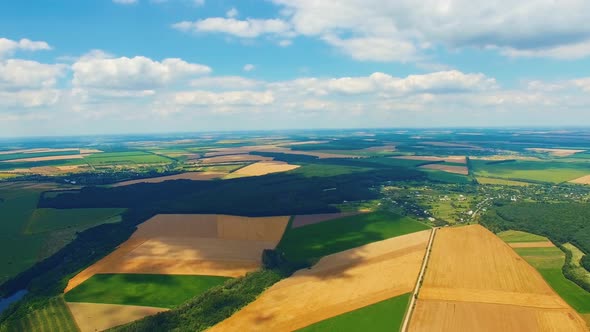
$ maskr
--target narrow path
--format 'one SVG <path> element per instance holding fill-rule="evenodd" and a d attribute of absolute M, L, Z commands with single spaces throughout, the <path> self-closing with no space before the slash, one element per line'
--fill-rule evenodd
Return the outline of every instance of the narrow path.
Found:
<path fill-rule="evenodd" d="M 415 306 L 415 302 L 418 296 L 419 290 L 422 284 L 424 276 L 430 255 L 435 235 L 438 228 L 434 227 L 432 231 L 429 240 L 426 250 L 422 265 L 421 270 L 417 279 L 416 285 L 411 297 L 410 304 L 402 325 L 401 332 L 406 332 L 408 328 L 411 316 L 413 312 Z"/>

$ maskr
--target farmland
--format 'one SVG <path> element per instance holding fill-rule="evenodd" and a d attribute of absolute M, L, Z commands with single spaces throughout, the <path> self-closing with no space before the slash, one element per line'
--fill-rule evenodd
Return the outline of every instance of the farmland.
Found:
<path fill-rule="evenodd" d="M 375 213 L 363 214 L 336 219 L 302 227 L 288 229 L 280 243 L 277 249 L 283 251 L 288 259 L 295 261 L 305 261 L 352 248 L 393 237 L 428 229 L 429 227 L 412 219 L 391 213 L 377 212 Z M 335 228 L 339 232 L 333 232 Z"/>
<path fill-rule="evenodd" d="M 552 247 L 546 248 L 540 247 L 534 248 L 518 248 L 514 250 L 530 264 L 535 267 L 547 282 L 561 297 L 579 313 L 586 314 L 590 314 L 590 293 L 589 293 L 564 276 L 562 268 L 565 263 L 565 255 L 558 247 Z"/>
<path fill-rule="evenodd" d="M 261 254 L 264 249 L 273 249 L 280 240 L 290 217 L 251 218 L 217 215 L 159 215 L 140 225 L 132 237 L 106 257 L 81 272 L 69 281 L 66 291 L 74 289 L 96 274 L 112 273 L 157 274 L 206 275 L 236 277 L 257 269 L 261 264 Z"/>
<path fill-rule="evenodd" d="M 131 274 L 98 274 L 65 294 L 65 300 L 70 302 L 100 303 L 157 307 L 164 308 L 173 308 L 198 295 L 210 288 L 224 283 L 228 278 L 224 277 L 208 276 L 157 275 Z"/>
<path fill-rule="evenodd" d="M 0 212 L 2 216 L 0 220 L 0 239 L 4 249 L 0 255 L 0 264 L 2 268 L 0 282 L 22 271 L 40 260 L 52 254 L 73 240 L 76 236 L 76 232 L 101 224 L 120 221 L 119 216 L 125 209 L 77 209 L 71 210 L 37 209 L 37 202 L 42 190 L 55 188 L 55 186 L 32 185 L 24 183 L 12 185 L 0 185 L 0 198 L 4 199 L 0 204 Z"/>
<path fill-rule="evenodd" d="M 114 327 L 119 331 L 156 330 L 247 330 L 250 326 L 258 330 L 395 330 L 402 322 L 425 252 L 425 238 L 432 226 L 440 226 L 410 321 L 410 330 L 474 330 L 486 326 L 493 330 L 532 330 L 560 326 L 575 331 L 579 326 L 579 314 L 587 314 L 588 293 L 579 282 L 588 279 L 587 206 L 590 201 L 590 187 L 568 182 L 588 174 L 587 151 L 565 156 L 528 148 L 584 150 L 583 140 L 566 137 L 545 145 L 548 135 L 520 132 L 521 136 L 486 130 L 465 135 L 448 131 L 378 131 L 366 133 L 335 132 L 262 134 L 256 133 L 131 137 L 107 137 L 101 142 L 69 143 L 64 151 L 36 150 L 30 153 L 70 154 L 80 159 L 15 162 L 14 158 L 0 163 L 0 213 L 11 218 L 0 221 L 3 243 L 0 261 L 5 280 L 22 271 L 26 272 L 1 285 L 2 297 L 26 288 L 30 294 L 0 318 L 0 330 L 54 306 L 56 297 L 74 313 L 76 323 L 83 332 Z M 460 226 L 479 223 L 498 233 L 503 242 L 478 226 Z M 34 143 L 10 146 L 13 151 L 35 149 Z"/>
<path fill-rule="evenodd" d="M 475 175 L 479 177 L 486 177 L 497 178 L 520 181 L 524 181 L 558 183 L 566 182 L 587 175 L 588 171 L 587 165 L 578 163 L 573 163 L 552 161 L 542 162 L 515 160 L 501 163 L 476 160 L 473 160 L 472 163 Z"/>
<path fill-rule="evenodd" d="M 512 331 L 562 329 L 572 331 L 586 331 L 585 322 L 547 284 L 539 273 L 521 259 L 503 242 L 479 225 L 440 229 L 435 238 L 424 281 L 420 290 L 417 303 L 409 327 L 409 331 L 453 330 L 473 330 L 478 329 Z M 454 268 L 448 269 L 451 264 Z"/>
<path fill-rule="evenodd" d="M 33 332 L 52 331 L 77 332 L 78 328 L 66 304 L 61 296 L 58 296 L 50 299 L 45 306 L 15 320 L 8 321 L 6 324 L 0 325 L 0 332 L 15 332 L 28 331 Z"/>
<path fill-rule="evenodd" d="M 301 329 L 297 331 L 304 332 L 335 331 L 348 331 L 352 332 L 361 330 L 370 325 L 372 331 L 395 331 L 396 327 L 401 328 L 403 318 L 407 308 L 410 297 L 409 293 L 374 304 L 322 321 Z"/>
<path fill-rule="evenodd" d="M 421 231 L 414 233 L 395 237 L 323 257 L 319 262 L 309 269 L 300 270 L 290 277 L 283 280 L 272 286 L 253 302 L 228 319 L 213 327 L 212 331 L 234 330 L 248 326 L 252 327 L 262 320 L 266 329 L 276 331 L 296 330 L 321 321 L 395 297 L 408 293 L 414 288 L 431 231 Z M 382 318 L 382 310 L 366 309 L 377 319 Z M 399 313 L 394 317 L 389 318 L 395 320 Z M 280 301 L 289 298 L 288 302 Z M 398 312 L 402 310 L 397 306 Z"/>

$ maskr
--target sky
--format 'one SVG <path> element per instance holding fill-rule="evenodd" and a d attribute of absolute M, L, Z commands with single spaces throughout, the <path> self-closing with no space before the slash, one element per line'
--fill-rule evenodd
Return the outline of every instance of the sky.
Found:
<path fill-rule="evenodd" d="M 238 130 L 350 128 L 590 126 L 590 0 L 425 0 L 418 2 L 414 0 L 215 0 L 3 0 L 0 6 L 0 137 L 185 132 Z"/>

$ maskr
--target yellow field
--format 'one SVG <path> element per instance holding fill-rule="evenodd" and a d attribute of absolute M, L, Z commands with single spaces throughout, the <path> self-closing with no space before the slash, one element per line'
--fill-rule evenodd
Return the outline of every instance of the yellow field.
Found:
<path fill-rule="evenodd" d="M 446 157 L 428 156 L 397 156 L 391 158 L 398 159 L 412 160 L 429 161 L 443 161 L 448 162 L 461 163 L 466 164 L 466 157 L 464 156 L 450 156 Z"/>
<path fill-rule="evenodd" d="M 430 164 L 421 166 L 419 167 L 429 169 L 444 171 L 450 173 L 465 175 L 468 175 L 468 171 L 467 167 L 463 166 L 459 166 L 440 164 Z"/>
<path fill-rule="evenodd" d="M 478 225 L 461 227 L 440 229 L 435 238 L 424 281 L 420 290 L 416 307 L 413 313 L 409 328 L 410 331 L 586 331 L 584 320 L 562 300 L 543 279 L 539 273 L 521 258 L 506 244 L 492 233 Z"/>
<path fill-rule="evenodd" d="M 561 149 L 541 148 L 527 148 L 526 150 L 542 153 L 548 153 L 553 156 L 560 157 L 566 157 L 574 154 L 577 153 L 587 151 L 585 150 Z"/>
<path fill-rule="evenodd" d="M 81 332 L 88 332 L 103 331 L 121 325 L 168 310 L 163 308 L 146 307 L 125 305 L 102 304 L 88 303 L 67 303 L 68 306 Z"/>
<path fill-rule="evenodd" d="M 139 226 L 137 231 L 124 243 L 112 253 L 81 272 L 69 281 L 66 292 L 74 288 L 95 274 L 102 273 L 136 273 L 159 274 L 207 275 L 235 277 L 241 276 L 260 267 L 262 250 L 275 248 L 282 237 L 290 217 L 273 217 L 255 218 L 221 215 L 157 215 Z"/>
<path fill-rule="evenodd" d="M 245 167 L 238 169 L 226 177 L 229 178 L 241 177 L 252 176 L 260 176 L 273 173 L 289 171 L 301 167 L 298 165 L 291 165 L 285 162 L 273 161 L 261 161 Z"/>
<path fill-rule="evenodd" d="M 370 244 L 324 257 L 312 268 L 298 271 L 292 276 L 274 285 L 266 291 L 256 300 L 226 320 L 213 327 L 210 331 L 293 331 L 323 320 L 412 291 L 420 269 L 431 230 L 401 236 Z"/>
<path fill-rule="evenodd" d="M 587 175 L 582 177 L 569 181 L 570 183 L 583 184 L 590 184 L 590 175 Z"/>
<path fill-rule="evenodd" d="M 11 162 L 31 162 L 50 161 L 63 160 L 78 159 L 82 159 L 86 156 L 84 155 L 79 154 L 77 155 L 72 155 L 52 156 L 28 158 L 25 158 L 17 159 L 2 161 L 6 163 Z"/>
<path fill-rule="evenodd" d="M 165 181 L 174 180 L 209 180 L 223 177 L 228 174 L 220 172 L 188 172 L 174 175 L 158 177 L 142 179 L 126 181 L 113 184 L 114 187 L 124 186 L 136 184 L 141 183 L 160 183 Z"/>

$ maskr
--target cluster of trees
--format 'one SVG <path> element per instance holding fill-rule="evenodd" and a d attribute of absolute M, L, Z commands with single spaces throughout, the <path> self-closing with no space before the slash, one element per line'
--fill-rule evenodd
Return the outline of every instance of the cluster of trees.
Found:
<path fill-rule="evenodd" d="M 511 229 L 524 231 L 545 236 L 558 245 L 570 242 L 585 253 L 581 263 L 586 270 L 590 271 L 590 223 L 590 205 L 582 203 L 541 203 L 525 202 L 511 203 L 496 201 L 492 211 L 482 216 L 481 223 L 495 232 Z M 590 285 L 585 284 L 577 278 L 572 280 L 585 289 L 590 289 Z M 569 260 L 564 267 L 564 275 L 571 278 L 573 274 L 568 272 Z M 568 251 L 566 251 L 566 259 Z"/>
<path fill-rule="evenodd" d="M 153 331 L 202 331 L 211 327 L 229 317 L 235 312 L 254 300 L 263 291 L 288 275 L 278 270 L 265 269 L 250 273 L 243 277 L 227 281 L 223 285 L 213 288 L 189 301 L 175 309 L 142 319 L 114 329 L 118 332 Z"/>

